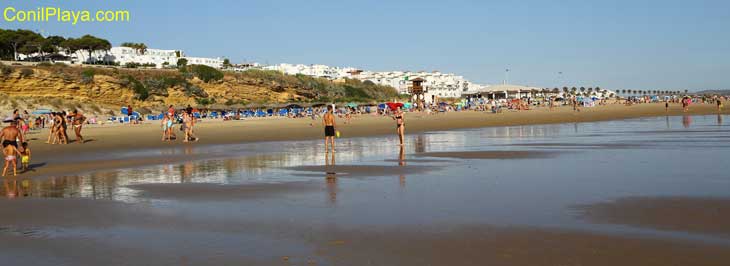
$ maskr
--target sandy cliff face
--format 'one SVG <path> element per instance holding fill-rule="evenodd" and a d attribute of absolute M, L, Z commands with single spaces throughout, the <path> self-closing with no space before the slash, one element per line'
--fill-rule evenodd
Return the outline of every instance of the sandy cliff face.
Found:
<path fill-rule="evenodd" d="M 124 70 L 103 70 L 93 76 L 93 80 L 84 81 L 81 77 L 80 69 L 34 68 L 32 75 L 23 75 L 19 67 L 13 73 L 6 75 L 0 75 L 0 92 L 8 97 L 32 99 L 41 106 L 49 106 L 42 101 L 70 101 L 82 103 L 92 103 L 114 109 L 119 106 L 131 104 L 138 107 L 158 108 L 162 106 L 173 105 L 177 106 L 198 105 L 195 98 L 202 98 L 199 94 L 206 95 L 205 98 L 214 100 L 219 106 L 224 104 L 233 105 L 239 105 L 247 103 L 281 103 L 294 101 L 314 96 L 307 92 L 293 88 L 286 88 L 274 83 L 259 80 L 226 75 L 223 80 L 209 83 L 204 82 L 196 78 L 189 79 L 188 83 L 203 90 L 197 95 L 192 95 L 181 85 L 176 85 L 154 93 L 150 93 L 150 97 L 143 101 L 137 99 L 136 94 L 129 84 L 124 79 L 125 75 L 140 73 L 137 78 L 143 81 L 148 73 L 144 71 Z M 167 73 L 160 71 L 158 75 Z"/>
<path fill-rule="evenodd" d="M 0 78 L 0 92 L 4 93 L 10 96 L 19 96 L 41 98 L 56 98 L 64 100 L 88 101 L 103 104 L 118 104 L 131 101 L 134 95 L 131 90 L 122 88 L 115 78 L 107 76 L 96 76 L 94 82 L 83 84 L 79 81 L 58 75 L 52 75 L 49 70 L 35 69 L 33 75 L 28 77 L 22 77 L 19 72 Z"/>

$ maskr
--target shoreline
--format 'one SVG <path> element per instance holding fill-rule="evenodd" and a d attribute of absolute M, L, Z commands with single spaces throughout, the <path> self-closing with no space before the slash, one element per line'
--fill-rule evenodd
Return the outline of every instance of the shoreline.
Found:
<path fill-rule="evenodd" d="M 160 141 L 161 133 L 157 121 L 140 125 L 120 125 L 105 127 L 88 127 L 82 132 L 87 142 L 83 144 L 75 144 L 73 131 L 69 131 L 70 145 L 53 145 L 45 144 L 48 132 L 44 130 L 27 135 L 33 154 L 31 165 L 36 165 L 31 172 L 19 174 L 17 178 L 31 178 L 123 168 L 226 157 L 227 154 L 208 153 L 191 155 L 174 154 L 171 156 L 159 155 L 114 158 L 115 155 L 131 152 L 160 150 L 164 148 L 179 149 L 187 149 L 232 144 L 314 140 L 322 138 L 321 121 L 308 118 L 292 119 L 280 118 L 237 121 L 205 120 L 197 125 L 196 132 L 201 141 L 192 143 L 184 143 L 177 141 L 170 143 Z M 431 115 L 416 113 L 406 113 L 406 134 L 437 131 L 493 127 L 595 122 L 650 117 L 694 115 L 711 115 L 718 114 L 715 104 L 698 104 L 693 106 L 689 112 L 684 113 L 680 106 L 672 106 L 669 111 L 665 111 L 663 104 L 645 104 L 626 106 L 617 104 L 590 108 L 582 108 L 582 112 L 574 112 L 567 106 L 556 108 L 553 112 L 543 108 L 529 111 L 509 112 L 498 114 L 470 111 Z M 352 124 L 344 124 L 344 119 L 337 119 L 338 128 L 343 134 L 343 139 L 352 138 L 394 135 L 394 123 L 390 117 L 363 115 L 352 118 Z M 724 110 L 720 113 L 724 115 L 730 114 L 730 110 Z M 98 158 L 101 154 L 112 158 Z"/>

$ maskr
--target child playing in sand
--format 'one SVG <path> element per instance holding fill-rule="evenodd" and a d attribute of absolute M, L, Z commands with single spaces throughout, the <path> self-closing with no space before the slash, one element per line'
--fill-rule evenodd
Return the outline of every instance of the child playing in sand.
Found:
<path fill-rule="evenodd" d="M 23 142 L 22 144 L 23 150 L 24 151 L 20 153 L 21 155 L 21 161 L 23 172 L 28 171 L 29 167 L 29 163 L 31 158 L 31 152 L 28 146 L 28 144 L 27 142 Z"/>
<path fill-rule="evenodd" d="M 17 159 L 16 155 L 20 155 L 22 156 L 19 151 L 14 145 L 10 144 L 11 145 L 6 145 L 3 149 L 4 154 L 5 158 L 5 163 L 4 168 L 1 176 L 5 176 L 8 168 L 12 163 L 13 171 L 13 175 L 16 176 L 17 174 Z"/>

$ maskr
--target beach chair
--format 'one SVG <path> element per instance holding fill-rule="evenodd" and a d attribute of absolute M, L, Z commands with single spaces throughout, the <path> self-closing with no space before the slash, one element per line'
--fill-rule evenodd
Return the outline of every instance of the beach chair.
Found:
<path fill-rule="evenodd" d="M 270 117 L 274 115 L 274 110 L 272 109 L 268 109 L 267 112 L 267 116 L 268 116 Z"/>
<path fill-rule="evenodd" d="M 194 118 L 199 119 L 201 119 L 201 116 L 199 112 L 194 112 L 196 113 L 193 113 Z"/>
<path fill-rule="evenodd" d="M 157 120 L 161 120 L 164 119 L 164 114 L 160 114 L 157 116 Z"/>
<path fill-rule="evenodd" d="M 130 118 L 129 116 L 125 116 L 124 118 L 123 116 L 122 122 L 124 123 L 128 123 L 130 122 Z"/>
<path fill-rule="evenodd" d="M 218 112 L 216 111 L 214 111 L 210 113 L 210 116 L 215 119 L 219 118 L 218 117 Z"/>
<path fill-rule="evenodd" d="M 283 117 L 288 115 L 288 110 L 286 109 L 280 109 L 279 112 L 279 116 L 282 116 Z"/>
<path fill-rule="evenodd" d="M 259 109 L 258 111 L 257 109 L 256 116 L 258 117 L 262 117 L 266 116 L 266 113 L 263 111 Z"/>
<path fill-rule="evenodd" d="M 147 115 L 147 120 L 151 121 L 156 120 L 156 117 L 152 115 Z"/>

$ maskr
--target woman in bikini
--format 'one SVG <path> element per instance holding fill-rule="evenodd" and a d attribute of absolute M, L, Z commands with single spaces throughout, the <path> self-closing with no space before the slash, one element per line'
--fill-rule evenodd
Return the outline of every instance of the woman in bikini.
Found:
<path fill-rule="evenodd" d="M 405 131 L 404 124 L 404 114 L 401 109 L 401 107 L 398 107 L 394 113 L 393 118 L 397 123 L 397 133 L 399 137 L 400 145 L 400 146 L 404 146 L 404 129 Z"/>
<path fill-rule="evenodd" d="M 52 139 L 54 144 L 55 143 L 57 134 L 55 130 L 56 126 L 55 121 L 56 112 L 52 112 L 49 116 L 49 132 L 48 139 L 46 143 L 49 144 L 51 144 Z"/>
<path fill-rule="evenodd" d="M 68 125 L 67 114 L 64 110 L 61 114 L 60 119 L 60 126 L 59 131 L 61 138 L 62 145 L 63 144 L 68 144 L 68 138 L 67 129 Z"/>
<path fill-rule="evenodd" d="M 83 124 L 86 122 L 86 117 L 79 113 L 78 110 L 74 110 L 74 112 L 72 115 L 73 120 L 72 121 L 72 125 L 74 129 L 74 132 L 76 136 L 76 142 L 83 145 L 84 141 L 81 132 Z"/>
<path fill-rule="evenodd" d="M 169 132 L 170 132 L 171 124 L 172 124 L 167 113 L 165 113 L 164 116 L 163 120 L 161 121 L 162 131 L 163 129 L 162 136 L 162 141 L 169 141 L 171 140 Z"/>

